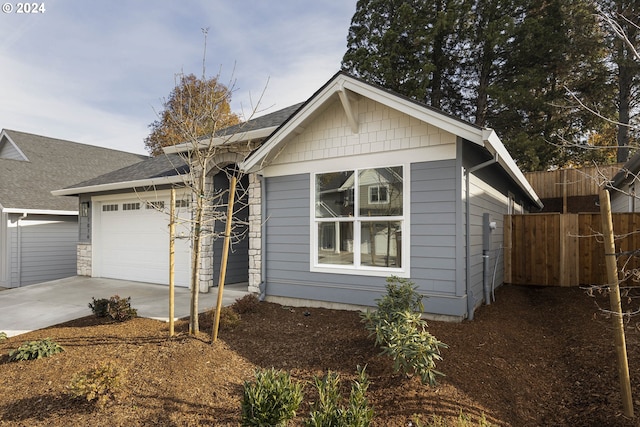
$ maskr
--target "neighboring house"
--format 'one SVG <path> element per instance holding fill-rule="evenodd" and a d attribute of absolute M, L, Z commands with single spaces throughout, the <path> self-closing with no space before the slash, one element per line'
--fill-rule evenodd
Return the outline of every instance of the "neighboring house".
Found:
<path fill-rule="evenodd" d="M 335 307 L 372 306 L 385 292 L 385 279 L 392 275 L 411 279 L 425 297 L 425 311 L 435 316 L 472 319 L 475 308 L 483 302 L 485 287 L 502 284 L 503 215 L 542 208 L 541 202 L 495 133 L 339 72 L 306 102 L 247 123 L 231 139 L 257 146 L 250 156 L 238 155 L 235 161 L 249 174 L 248 225 L 247 271 L 242 271 L 250 291 L 259 292 L 265 299 L 289 304 L 326 305 Z M 81 227 L 82 246 L 91 254 L 87 274 L 112 278 L 117 265 L 107 271 L 104 258 L 125 248 L 136 231 L 129 227 L 107 248 L 105 242 L 118 227 L 108 217 L 117 212 L 119 225 L 133 220 L 134 212 L 121 210 L 127 204 L 153 196 L 166 201 L 169 186 L 185 180 L 176 174 L 159 180 L 149 175 L 132 176 L 146 163 L 161 162 L 189 149 L 187 144 L 166 148 L 167 155 L 136 165 L 117 178 L 107 176 L 54 193 L 61 195 L 79 195 L 81 202 L 91 206 L 90 226 Z M 142 241 L 159 232 L 165 248 L 168 243 L 165 214 L 148 235 L 138 235 L 135 241 Z M 215 248 L 201 267 L 207 278 L 217 269 Z M 157 252 L 163 277 L 168 274 L 164 249 Z M 141 190 L 154 185 L 155 192 L 140 196 Z M 200 285 L 204 291 L 212 281 Z M 166 282 L 160 276 L 153 281 Z"/>
<path fill-rule="evenodd" d="M 0 287 L 16 287 L 76 275 L 76 246 L 78 239 L 78 200 L 74 198 L 63 198 L 51 196 L 51 191 L 111 170 L 142 161 L 145 156 L 10 130 L 1 130 L 0 135 Z"/>
<path fill-rule="evenodd" d="M 640 190 L 640 151 L 634 155 L 621 167 L 619 171 L 611 180 L 611 184 L 609 189 L 610 193 L 611 205 L 612 212 L 617 212 L 621 213 L 628 212 L 640 212 L 640 198 L 638 194 Z"/>

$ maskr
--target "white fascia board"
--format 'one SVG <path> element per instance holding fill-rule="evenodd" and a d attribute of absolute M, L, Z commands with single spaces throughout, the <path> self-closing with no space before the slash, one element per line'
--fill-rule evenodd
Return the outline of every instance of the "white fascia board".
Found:
<path fill-rule="evenodd" d="M 146 179 L 144 180 L 127 181 L 89 186 L 64 189 L 51 191 L 51 194 L 55 196 L 67 196 L 88 193 L 127 189 L 173 184 L 179 183 L 183 183 L 188 179 L 182 175 L 175 175 L 175 176 Z"/>
<path fill-rule="evenodd" d="M 74 216 L 78 216 L 78 211 L 58 210 L 34 209 L 9 208 L 4 208 L 0 212 L 11 214 L 29 214 L 33 215 L 37 214 L 42 215 L 55 215 Z"/>
<path fill-rule="evenodd" d="M 204 139 L 198 142 L 198 149 L 204 149 L 210 146 L 218 146 L 231 143 L 247 141 L 264 138 L 268 137 L 277 127 L 273 126 L 244 132 L 242 131 L 228 136 L 211 138 Z M 193 150 L 193 143 L 183 143 L 175 145 L 164 147 L 163 148 L 164 153 L 169 154 L 189 152 L 189 151 Z"/>
<path fill-rule="evenodd" d="M 295 129 L 303 124 L 306 119 L 315 111 L 321 108 L 324 103 L 331 99 L 334 94 L 346 90 L 375 101 L 458 136 L 482 146 L 482 129 L 460 121 L 407 100 L 368 84 L 341 74 L 334 82 L 326 87 L 311 100 L 298 112 L 296 117 L 282 127 L 248 159 L 240 165 L 241 169 L 248 172 L 255 172 L 257 165 L 263 161 L 281 142 L 286 140 L 289 135 L 295 134 Z"/>
<path fill-rule="evenodd" d="M 498 158 L 498 162 L 503 168 L 519 185 L 529 196 L 536 204 L 540 208 L 544 207 L 539 197 L 517 165 L 493 129 L 485 128 L 487 129 L 483 129 L 483 139 L 485 143 L 485 147 L 495 156 L 497 154 Z"/>

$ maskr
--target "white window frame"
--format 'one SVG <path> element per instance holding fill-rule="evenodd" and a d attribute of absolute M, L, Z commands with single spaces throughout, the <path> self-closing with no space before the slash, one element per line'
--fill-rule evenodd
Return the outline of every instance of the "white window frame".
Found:
<path fill-rule="evenodd" d="M 310 271 L 313 272 L 381 277 L 386 277 L 393 275 L 406 278 L 410 277 L 410 164 L 377 164 L 372 166 L 367 165 L 344 169 L 318 171 L 310 174 L 310 220 Z M 324 222 L 336 222 L 336 218 L 316 218 L 315 208 L 316 198 L 316 176 L 327 173 L 354 171 L 356 178 L 354 182 L 354 217 L 341 217 L 339 222 L 353 222 L 353 230 L 354 236 L 353 253 L 354 261 L 352 265 L 330 264 L 322 264 L 318 262 L 318 254 L 319 241 L 318 224 Z M 402 215 L 395 216 L 359 217 L 359 211 L 360 189 L 358 183 L 360 171 L 367 169 L 377 169 L 386 167 L 402 167 L 403 183 L 403 206 Z M 365 265 L 361 265 L 361 223 L 370 221 L 389 222 L 399 221 L 402 238 L 400 246 L 402 267 L 381 267 Z"/>
<path fill-rule="evenodd" d="M 381 185 L 372 185 L 368 186 L 368 202 L 370 205 L 381 204 L 379 205 L 386 204 L 390 204 L 389 195 L 389 185 L 385 184 Z M 380 188 L 385 188 L 385 199 L 383 200 L 380 199 Z M 378 200 L 374 201 L 372 195 L 374 189 L 378 190 L 377 191 Z"/>

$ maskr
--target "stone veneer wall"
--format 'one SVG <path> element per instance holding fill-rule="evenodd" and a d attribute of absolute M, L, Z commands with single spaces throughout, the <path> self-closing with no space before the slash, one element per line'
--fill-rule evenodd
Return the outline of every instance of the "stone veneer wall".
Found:
<path fill-rule="evenodd" d="M 248 197 L 249 209 L 249 277 L 248 292 L 260 293 L 259 286 L 262 280 L 261 274 L 262 252 L 262 237 L 261 192 L 262 190 L 261 185 L 262 183 L 257 174 L 249 174 L 249 193 Z"/>
<path fill-rule="evenodd" d="M 91 243 L 77 243 L 77 276 L 92 276 L 92 250 Z"/>

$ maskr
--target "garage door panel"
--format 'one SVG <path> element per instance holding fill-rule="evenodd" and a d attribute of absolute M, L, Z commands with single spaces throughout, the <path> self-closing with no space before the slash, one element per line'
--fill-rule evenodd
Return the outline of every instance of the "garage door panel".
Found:
<path fill-rule="evenodd" d="M 100 276 L 119 279 L 164 284 L 168 284 L 169 278 L 169 231 L 168 226 L 169 218 L 167 214 L 151 209 L 146 209 L 141 202 L 141 209 L 133 210 L 122 210 L 123 203 L 131 203 L 131 199 L 105 202 L 110 205 L 118 205 L 118 210 L 114 210 L 103 212 L 100 205 L 97 213 L 100 218 L 96 239 L 98 246 L 97 250 Z M 177 286 L 188 287 L 190 278 L 190 239 L 177 239 L 175 246 L 175 282 Z M 167 198 L 165 205 L 169 203 Z"/>

